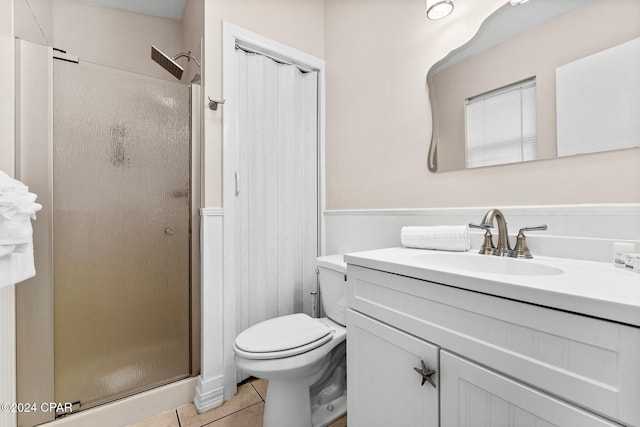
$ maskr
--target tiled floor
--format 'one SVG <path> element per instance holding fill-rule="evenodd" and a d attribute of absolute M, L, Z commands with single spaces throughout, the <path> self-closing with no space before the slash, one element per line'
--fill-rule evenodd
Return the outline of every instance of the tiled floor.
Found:
<path fill-rule="evenodd" d="M 131 427 L 200 427 L 204 426 L 211 427 L 262 427 L 262 419 L 264 408 L 264 400 L 266 396 L 267 382 L 261 379 L 253 379 L 238 386 L 238 393 L 219 407 L 202 414 L 198 414 L 193 404 L 186 405 L 176 410 L 159 415 L 137 424 Z M 333 423 L 330 427 L 347 427 L 346 416 Z"/>

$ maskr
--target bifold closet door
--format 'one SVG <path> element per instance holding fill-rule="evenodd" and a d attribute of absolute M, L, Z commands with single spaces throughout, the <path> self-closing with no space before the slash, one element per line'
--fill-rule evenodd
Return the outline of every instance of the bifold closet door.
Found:
<path fill-rule="evenodd" d="M 55 359 L 55 401 L 79 402 L 82 409 L 188 376 L 190 372 L 190 235 L 190 165 L 189 90 L 187 86 L 93 64 L 54 61 L 53 215 Z"/>
<path fill-rule="evenodd" d="M 318 125 L 317 72 L 305 72 L 292 65 L 279 63 L 265 56 L 236 49 L 238 70 L 239 110 L 238 131 L 239 137 L 236 185 L 239 216 L 236 222 L 240 248 L 237 261 L 239 291 L 240 331 L 264 319 L 304 311 L 310 313 L 310 291 L 314 289 L 316 281 L 315 267 L 318 239 Z"/>

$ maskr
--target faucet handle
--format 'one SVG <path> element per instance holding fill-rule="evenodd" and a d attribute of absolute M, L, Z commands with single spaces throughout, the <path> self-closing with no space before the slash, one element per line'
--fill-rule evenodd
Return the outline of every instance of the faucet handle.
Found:
<path fill-rule="evenodd" d="M 469 223 L 469 227 L 472 228 L 482 229 L 485 230 L 484 241 L 479 251 L 480 254 L 489 255 L 494 255 L 496 251 L 495 247 L 492 240 L 492 234 L 490 230 L 494 226 L 490 225 L 481 225 Z"/>
<path fill-rule="evenodd" d="M 548 228 L 546 224 L 543 225 L 530 227 L 524 227 L 520 229 L 516 238 L 516 245 L 509 255 L 510 257 L 519 258 L 524 258 L 529 259 L 533 258 L 528 247 L 526 240 L 526 236 L 524 235 L 524 231 L 544 231 Z"/>
<path fill-rule="evenodd" d="M 545 224 L 538 226 L 524 227 L 519 230 L 518 235 L 519 236 L 523 236 L 524 238 L 524 231 L 546 231 L 548 228 L 546 224 Z"/>
<path fill-rule="evenodd" d="M 493 228 L 493 227 L 492 223 L 491 225 L 479 224 L 469 223 L 468 225 L 470 228 L 483 229 L 490 234 L 489 228 Z"/>

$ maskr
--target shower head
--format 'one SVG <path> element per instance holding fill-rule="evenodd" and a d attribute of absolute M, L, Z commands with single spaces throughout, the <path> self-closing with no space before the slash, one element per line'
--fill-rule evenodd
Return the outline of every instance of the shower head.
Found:
<path fill-rule="evenodd" d="M 180 80 L 185 69 L 177 63 L 175 59 L 163 53 L 159 49 L 152 45 L 151 48 L 151 58 L 157 63 L 169 72 L 175 77 Z"/>

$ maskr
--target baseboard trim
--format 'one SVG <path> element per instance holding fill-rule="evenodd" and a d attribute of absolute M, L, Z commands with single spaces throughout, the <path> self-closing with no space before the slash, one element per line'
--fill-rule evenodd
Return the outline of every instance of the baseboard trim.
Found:
<path fill-rule="evenodd" d="M 218 377 L 208 380 L 203 380 L 201 375 L 197 380 L 196 391 L 195 389 L 194 405 L 198 413 L 204 413 L 221 405 L 224 400 L 224 382 L 222 377 Z"/>

